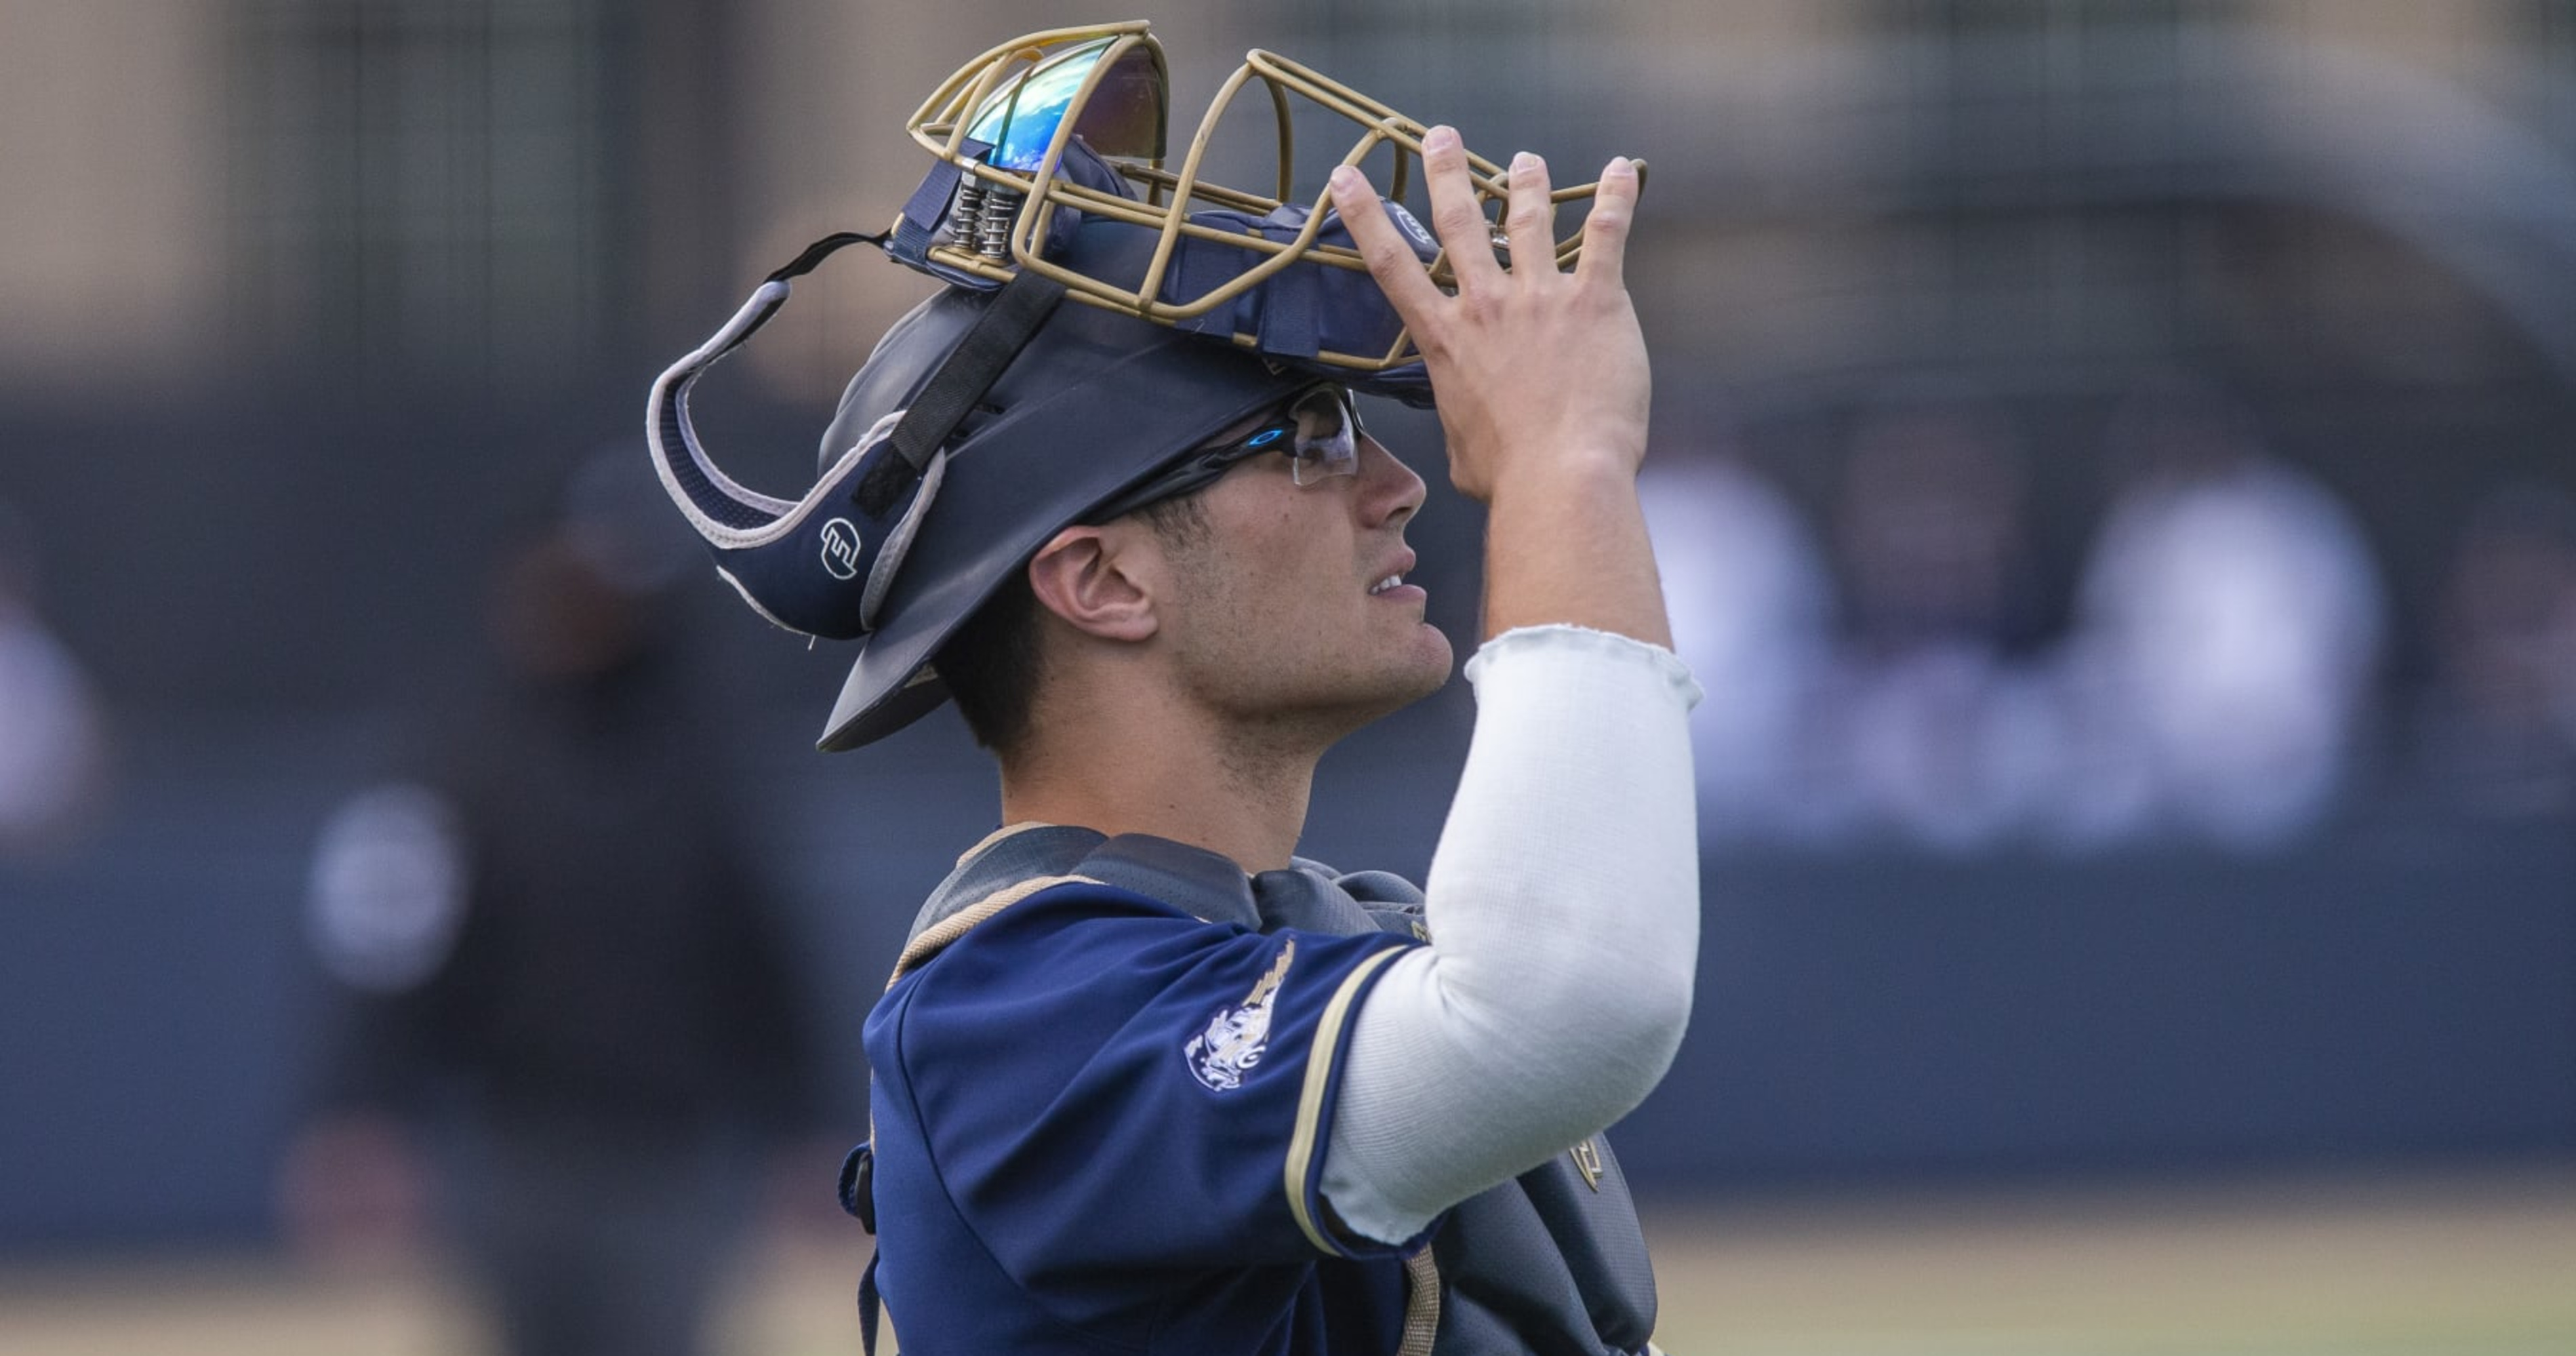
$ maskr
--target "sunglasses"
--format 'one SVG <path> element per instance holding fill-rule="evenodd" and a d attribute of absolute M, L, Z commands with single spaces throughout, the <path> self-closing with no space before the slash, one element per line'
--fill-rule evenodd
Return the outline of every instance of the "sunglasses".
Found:
<path fill-rule="evenodd" d="M 1179 463 L 1133 487 L 1087 518 L 1092 523 L 1104 522 L 1162 500 L 1180 497 L 1206 487 L 1240 462 L 1275 451 L 1288 457 L 1293 484 L 1304 487 L 1335 477 L 1356 476 L 1359 466 L 1358 441 L 1365 431 L 1350 390 L 1328 382 L 1309 388 L 1282 404 L 1257 427 L 1240 437 L 1196 449 Z"/>

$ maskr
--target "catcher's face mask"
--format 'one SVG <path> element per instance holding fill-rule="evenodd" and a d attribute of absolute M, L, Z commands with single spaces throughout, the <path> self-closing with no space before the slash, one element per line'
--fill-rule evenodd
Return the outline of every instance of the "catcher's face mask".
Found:
<path fill-rule="evenodd" d="M 720 331 L 661 375 L 651 394 L 647 429 L 662 484 L 710 547 L 720 571 L 763 616 L 799 634 L 866 641 L 824 744 L 839 748 L 878 737 L 938 703 L 927 660 L 991 589 L 1056 530 L 1094 514 L 1229 426 L 1321 380 L 1426 406 L 1432 397 L 1421 360 L 1320 186 L 1312 201 L 1291 201 L 1291 97 L 1314 103 L 1357 129 L 1340 162 L 1358 167 L 1381 143 L 1392 149 L 1394 198 L 1403 195 L 1426 125 L 1279 57 L 1255 50 L 1224 84 L 1174 171 L 1166 168 L 1169 89 L 1162 47 L 1141 22 L 1037 33 L 991 50 L 942 83 L 908 129 L 938 162 L 884 235 L 835 234 L 770 275 Z M 864 241 L 952 286 L 891 331 L 856 379 L 824 448 L 818 481 L 796 500 L 761 494 L 730 479 L 708 455 L 689 418 L 690 388 L 784 305 L 792 282 L 838 248 Z M 1273 195 L 1219 187 L 1200 172 L 1221 113 L 1252 82 L 1263 85 L 1277 119 L 1278 174 Z M 1449 284 L 1449 264 L 1429 234 L 1392 198 L 1386 205 L 1435 283 Z M 1501 168 L 1470 153 L 1473 188 L 1490 215 L 1508 192 Z M 1575 259 L 1580 234 L 1547 244 L 1558 268 Z M 1559 203 L 1590 197 L 1588 185 L 1555 191 Z"/>
<path fill-rule="evenodd" d="M 1359 166 L 1382 144 L 1393 149 L 1389 207 L 1437 283 L 1451 285 L 1451 270 L 1434 239 L 1400 206 L 1427 125 L 1283 57 L 1257 49 L 1225 80 L 1174 170 L 1166 167 L 1169 93 L 1163 49 L 1146 24 L 1135 22 L 1040 32 L 994 48 L 949 77 L 915 113 L 908 131 L 941 161 L 897 221 L 889 249 L 899 258 L 962 285 L 992 287 L 1028 272 L 1050 277 L 1076 300 L 1219 337 L 1275 359 L 1315 366 L 1369 389 L 1426 403 L 1420 355 L 1374 282 L 1320 185 L 1312 200 L 1293 200 L 1292 101 L 1303 101 L 1352 126 L 1353 138 L 1340 163 Z M 1267 94 L 1277 129 L 1276 175 L 1270 194 L 1225 187 L 1201 177 L 1213 134 L 1235 99 L 1257 81 Z M 1126 222 L 1156 232 L 1156 245 L 1140 275 L 1110 278 L 1063 267 L 1048 255 L 1073 213 Z M 1497 217 L 1508 186 L 1501 166 L 1469 152 L 1470 175 L 1480 208 Z M 1557 268 L 1570 267 L 1580 250 L 1580 227 L 1547 246 Z M 1554 190 L 1558 204 L 1590 199 L 1596 183 Z"/>

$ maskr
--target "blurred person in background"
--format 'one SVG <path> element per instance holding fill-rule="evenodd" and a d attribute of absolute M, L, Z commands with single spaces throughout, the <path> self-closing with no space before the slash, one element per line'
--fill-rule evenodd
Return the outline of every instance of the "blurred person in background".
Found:
<path fill-rule="evenodd" d="M 1672 453 L 1648 465 L 1640 476 L 1640 499 L 1655 546 L 1678 653 L 1701 680 L 1706 696 L 1689 717 L 1703 833 L 1718 838 L 1762 838 L 1775 834 L 1799 797 L 1798 740 L 1809 719 L 1810 697 L 1825 666 L 1833 600 L 1822 556 L 1794 505 L 1731 452 L 1693 456 Z"/>
<path fill-rule="evenodd" d="M 38 557 L 31 525 L 10 506 L 0 502 L 0 861 L 36 859 L 58 851 L 77 838 L 104 794 L 106 764 L 105 729 L 101 710 L 83 667 L 46 624 L 37 607 Z"/>
<path fill-rule="evenodd" d="M 2039 630 L 2035 581 L 2025 539 L 2023 484 L 2013 436 L 1989 410 L 1954 400 L 1897 404 L 1872 413 L 1857 432 L 1837 505 L 1836 534 L 1849 602 L 1849 625 L 1818 726 L 1828 781 L 1840 781 L 1848 826 L 1947 854 L 1986 850 L 2023 828 L 2033 803 L 2047 794 L 2052 733 L 2044 702 L 2018 664 Z"/>
<path fill-rule="evenodd" d="M 811 1043 L 790 934 L 726 800 L 714 736 L 637 586 L 653 580 L 609 516 L 579 511 L 590 487 L 576 480 L 574 519 L 512 550 L 499 572 L 490 619 L 502 670 L 461 712 L 436 724 L 413 776 L 351 798 L 324 828 L 313 864 L 311 938 L 351 1010 L 344 1044 L 329 1073 L 324 1113 L 291 1153 L 280 1187 L 288 1228 L 306 1245 L 331 1253 L 405 1247 L 434 1216 L 489 1300 L 505 1349 L 520 1356 L 680 1356 L 701 1350 L 708 1306 L 761 1187 L 757 1149 L 782 1145 L 805 1121 Z"/>
<path fill-rule="evenodd" d="M 2475 816 L 2502 819 L 2550 818 L 2576 812 L 2576 500 L 2553 486 L 2520 482 L 2494 490 L 2473 510 L 2460 538 L 2437 604 L 2435 674 L 2418 723 L 2423 765 L 2444 801 Z"/>
<path fill-rule="evenodd" d="M 2248 851 L 2282 845 L 2313 828 L 2340 792 L 2380 653 L 2384 620 L 2378 572 L 2352 516 L 2322 485 L 2265 452 L 2243 412 L 2212 392 L 2169 383 L 2133 397 L 2112 421 L 2111 461 L 2131 469 L 2109 512 L 2083 576 L 2065 665 L 2082 762 L 2059 801 L 2056 829 L 2071 844 L 2102 844 L 2176 832 Z"/>

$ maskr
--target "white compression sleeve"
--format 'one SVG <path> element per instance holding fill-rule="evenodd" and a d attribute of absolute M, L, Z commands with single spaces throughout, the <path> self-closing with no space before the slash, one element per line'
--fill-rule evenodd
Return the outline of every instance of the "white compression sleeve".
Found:
<path fill-rule="evenodd" d="M 1425 886 L 1431 943 L 1392 962 L 1355 1019 L 1321 1187 L 1342 1222 L 1371 1239 L 1403 1241 L 1452 1204 L 1526 1170 L 1611 1124 L 1642 1100 L 1668 1068 L 1689 1013 L 1699 925 L 1697 831 L 1686 715 L 1700 690 L 1672 652 L 1621 636 L 1562 625 L 1515 629 L 1487 643 L 1465 668 L 1480 704 L 1470 753 Z"/>

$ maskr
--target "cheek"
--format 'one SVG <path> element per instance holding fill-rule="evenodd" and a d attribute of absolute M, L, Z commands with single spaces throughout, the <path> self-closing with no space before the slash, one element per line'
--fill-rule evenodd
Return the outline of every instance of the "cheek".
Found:
<path fill-rule="evenodd" d="M 1309 683 L 1355 657 L 1355 645 L 1376 617 L 1359 579 L 1362 552 L 1348 506 L 1322 489 L 1291 487 L 1283 473 L 1272 482 L 1249 476 L 1222 481 L 1208 492 L 1209 545 L 1195 566 L 1187 598 L 1196 656 L 1232 668 L 1238 683 L 1261 686 Z"/>
<path fill-rule="evenodd" d="M 1342 599 L 1355 568 L 1355 558 L 1347 527 L 1320 513 L 1295 511 L 1317 507 L 1284 495 L 1216 528 L 1233 548 L 1222 572 L 1240 610 L 1238 620 L 1246 624 L 1290 625 L 1328 615 L 1330 606 Z"/>
<path fill-rule="evenodd" d="M 1248 533 L 1237 540 L 1242 549 L 1220 560 L 1205 561 L 1188 588 L 1187 613 L 1192 658 L 1207 676 L 1219 676 L 1242 697 L 1263 693 L 1282 696 L 1310 681 L 1322 658 L 1347 649 L 1351 609 L 1336 604 L 1333 586 L 1343 575 L 1320 570 L 1312 529 L 1302 532 Z"/>

